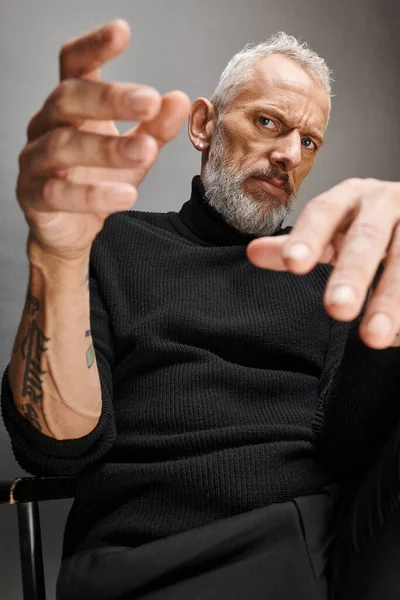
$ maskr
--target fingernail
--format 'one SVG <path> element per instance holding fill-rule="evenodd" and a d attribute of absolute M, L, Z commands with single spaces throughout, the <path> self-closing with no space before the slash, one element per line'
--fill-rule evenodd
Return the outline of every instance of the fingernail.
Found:
<path fill-rule="evenodd" d="M 297 242 L 288 248 L 283 250 L 283 257 L 288 258 L 295 260 L 300 260 L 308 257 L 310 253 L 310 249 L 306 244 Z"/>
<path fill-rule="evenodd" d="M 328 297 L 328 302 L 333 304 L 342 305 L 348 305 L 354 303 L 356 299 L 356 295 L 354 289 L 347 285 L 343 285 L 335 288 L 332 293 Z"/>
<path fill-rule="evenodd" d="M 393 325 L 390 318 L 386 314 L 380 313 L 376 313 L 368 323 L 366 328 L 368 333 L 379 335 L 383 337 L 387 337 L 391 333 Z"/>
<path fill-rule="evenodd" d="M 139 160 L 142 156 L 142 147 L 138 144 L 137 140 L 127 140 L 123 145 L 122 150 L 125 155 L 126 156 L 131 160 Z"/>

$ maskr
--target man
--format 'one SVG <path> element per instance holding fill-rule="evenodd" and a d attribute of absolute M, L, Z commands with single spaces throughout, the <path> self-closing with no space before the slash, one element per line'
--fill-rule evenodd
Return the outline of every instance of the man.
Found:
<path fill-rule="evenodd" d="M 198 98 L 189 113 L 189 136 L 202 155 L 201 175 L 193 180 L 191 198 L 177 214 L 128 211 L 136 197 L 136 189 L 152 165 L 160 148 L 178 132 L 190 109 L 187 97 L 179 91 L 160 97 L 156 91 L 143 86 L 99 82 L 99 66 L 125 49 L 130 34 L 126 23 L 118 21 L 67 43 L 60 54 L 61 83 L 28 125 L 28 142 L 21 154 L 17 196 L 29 224 L 28 249 L 30 276 L 27 298 L 9 367 L 3 378 L 3 413 L 17 459 L 26 470 L 40 475 L 77 474 L 77 496 L 67 523 L 58 599 L 208 598 L 327 598 L 333 589 L 342 599 L 362 594 L 360 579 L 370 585 L 371 570 L 353 553 L 362 550 L 376 568 L 376 538 L 366 527 L 375 521 L 375 506 L 389 509 L 378 512 L 379 530 L 393 529 L 387 510 L 395 513 L 396 484 L 386 456 L 396 456 L 398 405 L 398 307 L 400 186 L 389 182 L 350 180 L 309 203 L 293 229 L 280 227 L 321 147 L 330 112 L 330 73 L 322 58 L 283 33 L 232 58 L 211 101 Z M 139 120 L 139 126 L 121 138 L 110 119 Z M 386 586 L 396 567 L 382 578 L 390 599 L 398 585 Z M 371 501 L 378 489 L 380 502 Z"/>

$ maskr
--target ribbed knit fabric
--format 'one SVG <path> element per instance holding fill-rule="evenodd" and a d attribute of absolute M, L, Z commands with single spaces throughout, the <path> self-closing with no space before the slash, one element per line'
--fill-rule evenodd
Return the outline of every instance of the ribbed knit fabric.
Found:
<path fill-rule="evenodd" d="M 56 441 L 37 432 L 14 408 L 6 370 L 3 378 L 2 395 L 3 416 L 17 459 L 25 470 L 38 475 L 78 475 L 77 496 L 66 527 L 64 557 L 85 549 L 115 545 L 135 546 L 276 502 L 311 493 L 336 480 L 358 475 L 366 468 L 399 418 L 400 356 L 398 348 L 381 351 L 368 349 L 357 336 L 358 321 L 343 324 L 328 317 L 321 302 L 331 266 L 321 264 L 304 276 L 255 268 L 244 256 L 250 238 L 232 229 L 207 205 L 199 177 L 193 179 L 192 197 L 179 212 L 155 213 L 128 211 L 110 216 L 92 246 L 90 273 L 91 327 L 102 387 L 103 413 L 94 432 L 78 440 Z M 276 236 L 289 232 L 290 228 L 278 229 Z"/>

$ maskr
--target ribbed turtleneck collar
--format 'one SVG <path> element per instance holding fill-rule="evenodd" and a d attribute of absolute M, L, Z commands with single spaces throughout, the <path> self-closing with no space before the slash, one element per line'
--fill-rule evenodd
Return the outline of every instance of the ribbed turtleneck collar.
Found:
<path fill-rule="evenodd" d="M 190 200 L 184 203 L 178 214 L 175 213 L 176 218 L 172 218 L 174 225 L 184 236 L 206 245 L 221 246 L 246 245 L 257 236 L 253 235 L 243 234 L 228 224 L 209 204 L 205 196 L 205 191 L 200 176 L 194 176 L 192 183 L 192 192 Z M 283 228 L 279 227 L 274 235 L 279 235 L 287 233 L 290 229 L 290 227 Z M 168 216 L 173 217 L 172 212 Z"/>

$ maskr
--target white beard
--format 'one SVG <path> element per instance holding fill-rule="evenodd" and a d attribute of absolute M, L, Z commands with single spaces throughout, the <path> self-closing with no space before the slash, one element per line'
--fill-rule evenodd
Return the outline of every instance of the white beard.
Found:
<path fill-rule="evenodd" d="M 260 169 L 234 170 L 228 164 L 221 125 L 218 125 L 210 149 L 209 157 L 203 175 L 203 182 L 208 202 L 222 217 L 226 222 L 240 232 L 257 236 L 268 236 L 274 234 L 288 214 L 293 210 L 293 204 L 297 197 L 294 193 L 289 196 L 286 203 L 282 203 L 279 198 L 262 191 L 262 200 L 255 200 L 244 188 L 244 183 L 247 179 L 255 174 L 271 177 L 271 167 L 266 167 L 261 173 Z"/>

